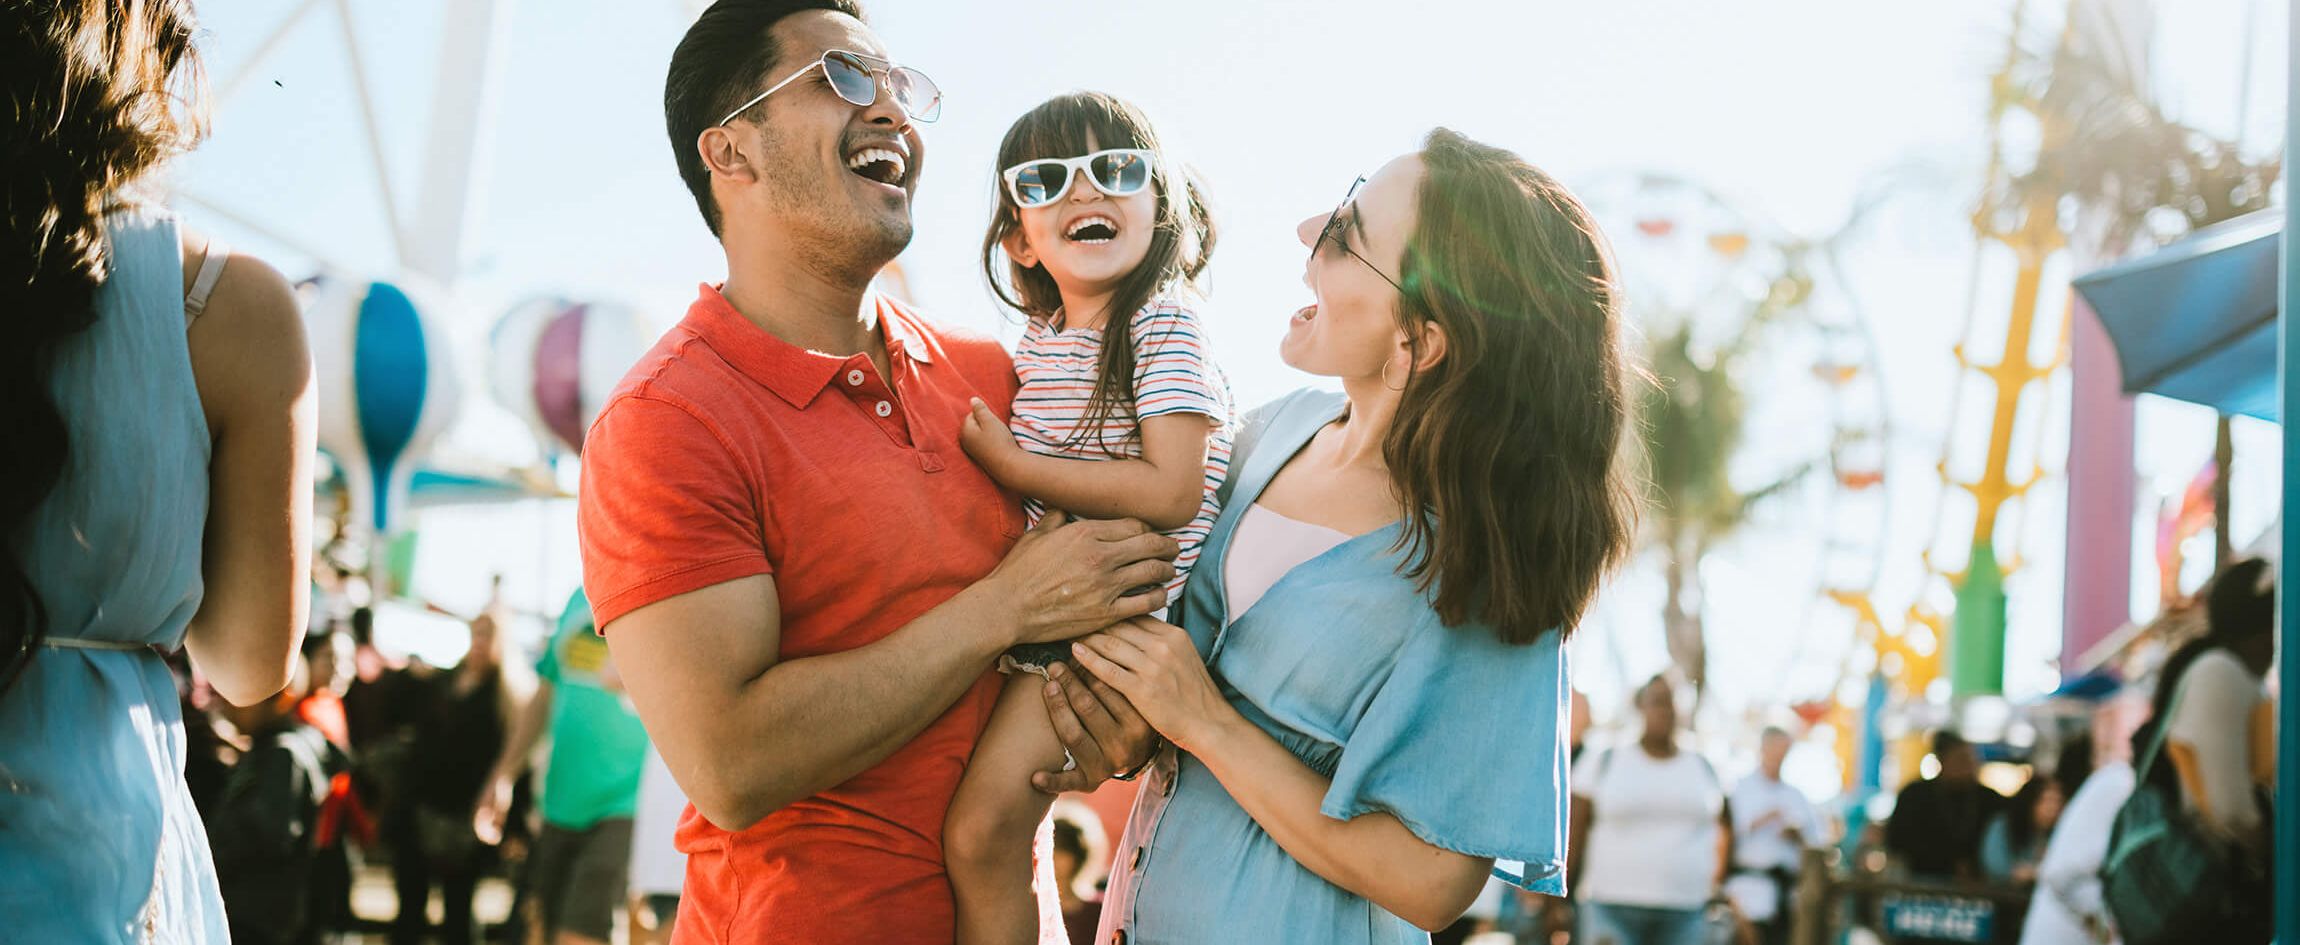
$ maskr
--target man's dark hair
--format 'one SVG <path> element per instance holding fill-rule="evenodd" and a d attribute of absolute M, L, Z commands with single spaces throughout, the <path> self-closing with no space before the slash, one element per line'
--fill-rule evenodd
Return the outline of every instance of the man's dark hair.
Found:
<path fill-rule="evenodd" d="M 722 219 L 710 193 L 709 173 L 694 145 L 700 133 L 716 125 L 733 108 L 762 91 L 768 75 L 779 67 L 779 51 L 768 35 L 771 28 L 790 14 L 822 9 L 864 19 L 860 6 L 853 0 L 717 0 L 695 20 L 673 52 L 665 83 L 664 104 L 666 126 L 679 172 L 714 236 L 722 236 Z"/>
<path fill-rule="evenodd" d="M 1938 758 L 1945 760 L 1950 753 L 1967 746 L 1969 742 L 1956 731 L 1943 728 L 1935 733 L 1932 740 L 1932 753 Z"/>

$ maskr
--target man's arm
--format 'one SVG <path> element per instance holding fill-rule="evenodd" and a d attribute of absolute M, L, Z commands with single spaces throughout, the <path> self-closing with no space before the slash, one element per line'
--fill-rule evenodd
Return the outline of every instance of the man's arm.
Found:
<path fill-rule="evenodd" d="M 539 679 L 535 690 L 518 714 L 489 780 L 478 799 L 474 821 L 475 834 L 490 846 L 499 843 L 517 779 L 528 767 L 536 746 L 547 727 L 553 708 L 554 686 L 549 679 Z"/>
<path fill-rule="evenodd" d="M 728 581 L 634 609 L 602 628 L 626 687 L 663 758 L 700 813 L 721 829 L 742 830 L 775 810 L 844 782 L 880 762 L 918 734 L 978 680 L 998 654 L 1014 643 L 1064 639 L 1156 608 L 1162 595 L 1126 595 L 1130 588 L 1170 580 L 1175 544 L 1134 521 L 1065 522 L 1052 513 L 1020 541 L 991 575 L 880 640 L 851 650 L 781 661 L 779 599 L 771 576 L 759 575 Z"/>

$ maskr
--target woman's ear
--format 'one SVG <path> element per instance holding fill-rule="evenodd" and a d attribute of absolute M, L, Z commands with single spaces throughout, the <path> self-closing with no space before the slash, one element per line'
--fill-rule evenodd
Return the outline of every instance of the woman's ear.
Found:
<path fill-rule="evenodd" d="M 755 183 L 760 179 L 757 171 L 741 148 L 735 129 L 725 126 L 716 126 L 702 131 L 696 142 L 696 148 L 707 171 L 714 177 L 722 176 L 747 183 Z"/>
<path fill-rule="evenodd" d="M 1434 321 L 1425 321 L 1416 329 L 1418 350 L 1415 365 L 1416 373 L 1429 371 L 1443 361 L 1449 351 L 1447 336 L 1443 328 Z"/>
<path fill-rule="evenodd" d="M 1035 268 L 1039 264 L 1036 255 L 1018 221 L 1014 227 L 1010 229 L 1001 242 L 1001 246 L 1011 261 L 1025 269 Z"/>

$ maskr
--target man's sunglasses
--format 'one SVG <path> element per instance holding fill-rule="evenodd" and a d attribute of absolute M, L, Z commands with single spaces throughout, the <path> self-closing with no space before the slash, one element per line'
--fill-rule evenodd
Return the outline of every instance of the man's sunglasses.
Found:
<path fill-rule="evenodd" d="M 1401 285 L 1364 257 L 1349 247 L 1344 229 L 1347 222 L 1343 215 L 1344 211 L 1350 209 L 1355 193 L 1368 179 L 1360 175 L 1351 185 L 1340 203 L 1330 215 L 1312 248 L 1312 259 L 1316 258 L 1329 241 L 1341 251 L 1356 259 L 1403 295 L 1407 294 Z"/>
<path fill-rule="evenodd" d="M 1108 149 L 1078 157 L 1027 161 L 1005 169 L 1002 177 L 1015 203 L 1025 209 L 1047 206 L 1062 198 L 1082 175 L 1094 188 L 1111 197 L 1126 197 L 1140 192 L 1150 185 L 1153 174 L 1153 153 L 1142 149 Z"/>
<path fill-rule="evenodd" d="M 728 113 L 717 125 L 723 126 L 766 98 L 817 69 L 821 70 L 833 90 L 842 100 L 859 107 L 867 107 L 875 103 L 882 75 L 897 104 L 911 120 L 929 124 L 939 117 L 941 102 L 940 88 L 923 73 L 911 67 L 898 65 L 887 60 L 844 50 L 828 50 L 821 56 Z"/>

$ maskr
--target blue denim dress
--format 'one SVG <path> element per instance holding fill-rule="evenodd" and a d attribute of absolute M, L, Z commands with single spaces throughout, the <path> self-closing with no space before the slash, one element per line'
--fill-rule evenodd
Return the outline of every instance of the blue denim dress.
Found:
<path fill-rule="evenodd" d="M 1228 702 L 1331 783 L 1319 811 L 1340 821 L 1377 811 L 1393 815 L 1421 839 L 1442 848 L 1496 860 L 1496 875 L 1527 889 L 1562 895 L 1566 837 L 1569 694 L 1566 659 L 1555 633 L 1523 647 L 1504 644 L 1484 625 L 1444 627 L 1427 596 L 1399 572 L 1396 525 L 1350 539 L 1288 572 L 1244 614 L 1229 613 L 1223 579 L 1227 549 L 1241 515 L 1296 452 L 1344 410 L 1341 395 L 1305 390 L 1264 408 L 1241 437 L 1232 490 L 1174 613 L 1201 650 Z M 1284 852 L 1196 758 L 1168 749 L 1146 775 L 1112 871 L 1099 940 L 1137 945 L 1302 942 L 1326 945 L 1426 943 L 1429 935 L 1364 898 L 1332 885 Z"/>
<path fill-rule="evenodd" d="M 208 507 L 210 438 L 189 360 L 179 240 L 174 219 L 160 212 L 118 213 L 106 219 L 113 271 L 96 293 L 97 322 L 59 349 L 52 390 L 69 428 L 71 451 L 62 477 L 14 546 L 47 610 L 50 645 L 38 649 L 20 679 L 0 699 L 0 941 L 33 943 L 229 942 L 205 831 L 184 783 L 185 737 L 175 680 L 151 645 L 178 647 L 203 597 L 201 548 Z"/>

